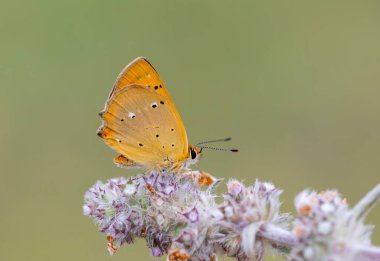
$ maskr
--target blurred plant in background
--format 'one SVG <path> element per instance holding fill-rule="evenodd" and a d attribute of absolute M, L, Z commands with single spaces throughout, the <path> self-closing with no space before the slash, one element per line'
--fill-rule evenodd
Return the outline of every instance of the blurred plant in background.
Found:
<path fill-rule="evenodd" d="M 227 184 L 227 192 L 222 195 L 222 202 L 216 201 L 215 187 L 221 182 L 205 172 L 193 171 L 178 175 L 162 174 L 154 173 L 127 178 L 112 179 L 105 183 L 97 182 L 85 195 L 84 214 L 90 217 L 99 225 L 100 229 L 107 237 L 109 254 L 113 254 L 125 243 L 132 244 L 135 237 L 144 237 L 153 257 L 167 255 L 169 261 L 180 260 L 216 260 L 218 254 L 223 254 L 241 260 L 263 260 L 264 250 L 280 255 L 287 260 L 380 260 L 380 248 L 371 245 L 372 226 L 365 225 L 363 221 L 367 213 L 380 196 L 380 184 L 369 193 L 351 210 L 348 206 L 346 200 L 341 198 L 338 192 L 330 190 L 318 193 L 306 190 L 300 193 L 295 199 L 296 215 L 294 219 L 288 213 L 281 213 L 279 196 L 283 192 L 270 183 L 257 181 L 250 187 L 236 180 L 230 180 Z"/>

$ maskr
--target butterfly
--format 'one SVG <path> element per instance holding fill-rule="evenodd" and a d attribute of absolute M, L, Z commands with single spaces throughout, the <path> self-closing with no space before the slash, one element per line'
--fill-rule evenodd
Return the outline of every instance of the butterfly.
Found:
<path fill-rule="evenodd" d="M 119 75 L 107 100 L 103 111 L 99 114 L 102 119 L 102 123 L 97 132 L 107 145 L 120 154 L 113 159 L 116 165 L 123 168 L 141 168 L 151 171 L 170 172 L 177 173 L 198 161 L 202 154 L 202 148 L 188 143 L 186 131 L 178 112 L 157 72 L 145 57 L 139 57 L 126 66 Z"/>

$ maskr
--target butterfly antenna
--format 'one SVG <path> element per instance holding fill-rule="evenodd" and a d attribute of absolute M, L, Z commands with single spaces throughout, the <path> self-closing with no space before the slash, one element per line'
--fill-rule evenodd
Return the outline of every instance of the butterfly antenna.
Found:
<path fill-rule="evenodd" d="M 200 142 L 195 145 L 197 146 L 203 144 L 211 143 L 220 142 L 226 142 L 231 140 L 231 137 L 226 137 L 228 138 L 218 139 L 207 141 Z"/>
<path fill-rule="evenodd" d="M 199 148 L 204 149 L 208 149 L 220 151 L 225 151 L 234 152 L 238 152 L 238 149 L 229 149 L 219 148 L 206 146 L 202 146 Z"/>

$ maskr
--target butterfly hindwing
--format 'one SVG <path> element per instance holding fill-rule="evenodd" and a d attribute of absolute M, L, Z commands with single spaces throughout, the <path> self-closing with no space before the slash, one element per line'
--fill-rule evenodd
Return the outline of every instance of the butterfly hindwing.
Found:
<path fill-rule="evenodd" d="M 139 165 L 134 162 L 126 157 L 120 154 L 121 155 L 116 156 L 113 161 L 118 167 L 123 168 L 130 169 L 141 168 L 143 167 Z"/>
<path fill-rule="evenodd" d="M 165 162 L 177 162 L 185 159 L 188 155 L 188 147 L 186 133 L 182 122 L 173 104 L 167 98 L 148 87 L 134 84 L 123 88 L 114 92 L 107 102 L 104 110 L 101 114 L 103 120 L 103 124 L 100 128 L 98 133 L 108 145 L 118 152 L 137 164 L 149 169 L 161 165 Z"/>

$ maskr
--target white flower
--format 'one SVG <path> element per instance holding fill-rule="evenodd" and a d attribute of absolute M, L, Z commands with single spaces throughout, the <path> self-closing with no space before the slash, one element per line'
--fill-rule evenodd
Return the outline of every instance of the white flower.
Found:
<path fill-rule="evenodd" d="M 220 226 L 220 233 L 223 235 L 218 242 L 223 248 L 228 256 L 235 257 L 239 260 L 261 260 L 264 253 L 264 247 L 271 245 L 263 238 L 257 238 L 258 234 L 262 226 L 270 224 L 284 229 L 288 227 L 289 214 L 280 214 L 280 205 L 279 196 L 282 191 L 275 188 L 272 184 L 256 181 L 254 186 L 245 186 L 237 180 L 230 180 L 227 185 L 228 192 L 224 194 L 225 201 L 220 208 L 225 217 L 218 223 Z"/>
<path fill-rule="evenodd" d="M 298 214 L 294 223 L 294 233 L 299 238 L 300 244 L 292 249 L 291 256 L 291 260 L 314 260 L 327 261 L 332 260 L 353 261 L 357 260 L 357 251 L 353 250 L 360 246 L 369 246 L 372 227 L 364 225 L 362 219 L 358 219 L 355 213 L 349 209 L 345 199 L 342 199 L 336 191 L 324 191 L 319 193 L 307 191 L 303 191 L 296 197 L 295 202 L 296 209 Z"/>

